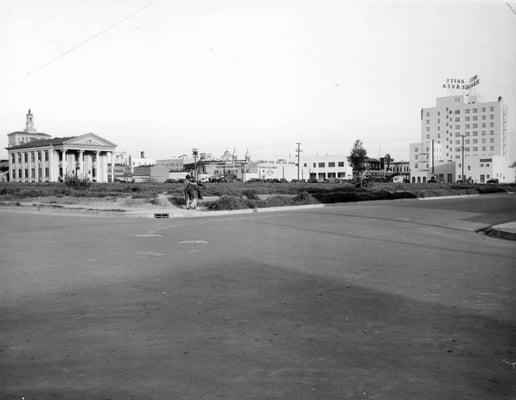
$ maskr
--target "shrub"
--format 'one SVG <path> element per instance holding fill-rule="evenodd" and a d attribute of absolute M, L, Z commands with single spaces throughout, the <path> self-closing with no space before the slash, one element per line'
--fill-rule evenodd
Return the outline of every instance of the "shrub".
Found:
<path fill-rule="evenodd" d="M 91 182 L 88 178 L 84 178 L 82 179 L 75 176 L 68 176 L 65 178 L 65 182 L 66 186 L 70 187 L 77 190 L 83 190 L 87 189 L 91 186 Z"/>
<path fill-rule="evenodd" d="M 250 189 L 246 189 L 242 191 L 242 195 L 251 200 L 259 200 L 256 190 Z"/>
<path fill-rule="evenodd" d="M 295 204 L 294 200 L 292 197 L 280 196 L 274 196 L 267 198 L 264 202 L 264 206 L 267 207 L 277 207 L 293 205 Z"/>
<path fill-rule="evenodd" d="M 207 204 L 208 209 L 215 210 L 227 210 L 240 209 L 249 208 L 249 203 L 244 200 L 240 197 L 223 195 L 216 201 Z"/>

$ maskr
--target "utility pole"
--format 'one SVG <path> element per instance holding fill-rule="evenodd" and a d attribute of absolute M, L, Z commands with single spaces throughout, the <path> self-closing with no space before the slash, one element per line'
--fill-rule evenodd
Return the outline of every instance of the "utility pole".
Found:
<path fill-rule="evenodd" d="M 432 139 L 432 174 L 434 174 L 434 139 Z"/>
<path fill-rule="evenodd" d="M 197 162 L 198 150 L 197 148 L 193 148 L 192 151 L 194 158 L 194 177 L 197 182 Z"/>
<path fill-rule="evenodd" d="M 464 170 L 464 135 L 462 135 L 462 167 L 462 183 L 465 183 Z"/>
<path fill-rule="evenodd" d="M 297 146 L 296 150 L 297 156 L 297 179 L 299 182 L 300 178 L 300 154 L 302 151 L 300 147 L 301 143 L 300 142 L 296 142 Z"/>

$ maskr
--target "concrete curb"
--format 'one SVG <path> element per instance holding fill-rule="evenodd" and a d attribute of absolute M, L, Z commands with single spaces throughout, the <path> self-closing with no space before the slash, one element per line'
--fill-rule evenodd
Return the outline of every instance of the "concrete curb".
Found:
<path fill-rule="evenodd" d="M 327 204 L 311 204 L 307 205 L 291 206 L 245 209 L 231 210 L 209 211 L 190 211 L 192 212 L 183 211 L 180 213 L 169 212 L 169 218 L 188 218 L 213 217 L 231 215 L 245 215 L 271 212 L 282 211 L 300 211 L 308 209 L 313 209 L 324 208 Z M 131 213 L 129 210 L 125 215 L 143 218 L 154 218 L 155 212 L 135 212 Z M 166 212 L 166 210 L 160 210 L 161 213 Z"/>
<path fill-rule="evenodd" d="M 466 198 L 477 197 L 482 195 L 480 194 L 470 194 L 466 195 L 458 195 L 444 196 L 424 197 L 419 197 L 416 199 L 424 201 L 435 200 L 449 199 Z"/>
<path fill-rule="evenodd" d="M 509 240 L 516 241 L 516 221 L 512 221 L 514 222 L 510 222 L 493 226 L 488 228 L 484 231 L 487 235 L 498 238 Z"/>

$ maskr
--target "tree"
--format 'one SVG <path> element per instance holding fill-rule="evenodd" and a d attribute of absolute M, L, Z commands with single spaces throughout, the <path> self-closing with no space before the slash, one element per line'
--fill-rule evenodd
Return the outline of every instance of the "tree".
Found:
<path fill-rule="evenodd" d="M 389 171 L 390 163 L 394 161 L 394 160 L 389 153 L 387 153 L 384 158 L 384 162 L 386 166 L 386 171 Z"/>
<path fill-rule="evenodd" d="M 365 168 L 365 161 L 367 157 L 367 152 L 363 145 L 362 141 L 357 139 L 354 144 L 349 157 L 349 161 L 353 169 L 354 175 L 359 175 Z"/>

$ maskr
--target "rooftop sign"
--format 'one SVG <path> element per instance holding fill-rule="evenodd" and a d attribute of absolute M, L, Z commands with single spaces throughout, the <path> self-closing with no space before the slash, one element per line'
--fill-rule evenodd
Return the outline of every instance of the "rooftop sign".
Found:
<path fill-rule="evenodd" d="M 469 90 L 473 88 L 475 86 L 479 84 L 479 80 L 478 75 L 475 75 L 468 80 L 470 81 L 466 80 L 457 78 L 447 78 L 445 82 L 444 84 L 443 82 L 442 88 L 447 89 L 454 89 Z"/>

